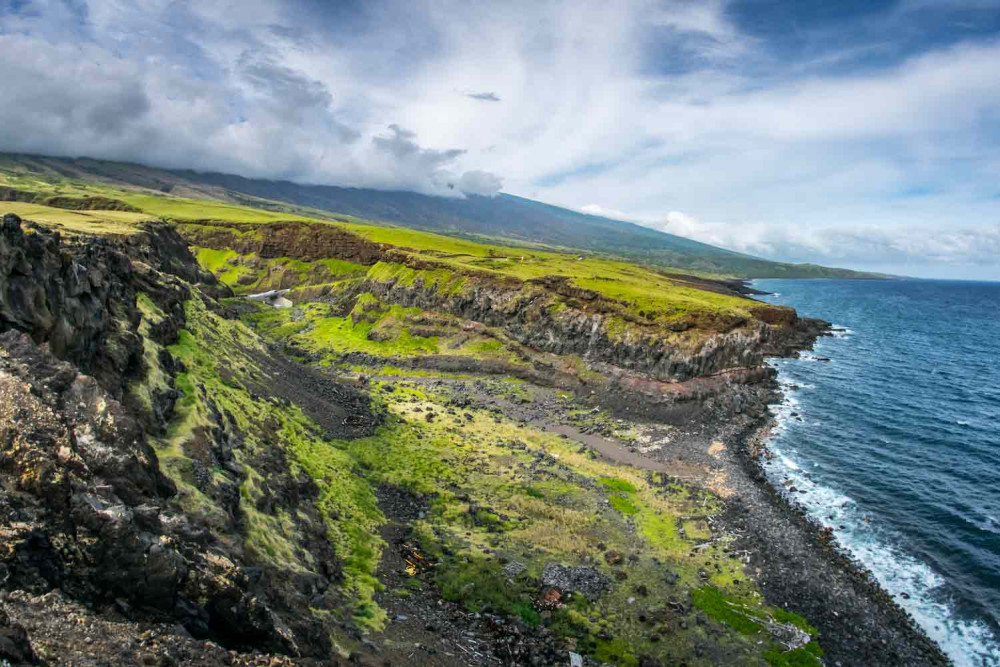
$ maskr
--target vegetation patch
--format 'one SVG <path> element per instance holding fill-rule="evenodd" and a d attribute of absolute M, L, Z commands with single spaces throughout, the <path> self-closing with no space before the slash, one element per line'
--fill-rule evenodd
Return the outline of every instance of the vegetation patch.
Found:
<path fill-rule="evenodd" d="M 0 201 L 0 216 L 10 213 L 15 214 L 24 219 L 42 224 L 54 226 L 65 232 L 89 235 L 130 235 L 139 231 L 139 223 L 155 219 L 149 215 L 124 211 L 110 211 L 100 210 L 92 211 L 82 210 L 78 211 L 31 203 Z"/>
<path fill-rule="evenodd" d="M 307 474 L 320 490 L 316 502 L 344 575 L 341 592 L 361 625 L 380 628 L 386 619 L 372 597 L 382 587 L 374 575 L 383 545 L 376 529 L 383 522 L 372 489 L 358 473 L 355 459 L 319 435 L 319 429 L 294 406 L 290 407 L 272 398 L 255 397 L 246 387 L 251 384 L 263 386 L 268 382 L 254 362 L 254 355 L 266 352 L 263 343 L 243 323 L 225 319 L 208 310 L 197 293 L 186 304 L 187 328 L 169 351 L 186 369 L 176 377 L 176 387 L 183 392 L 167 434 L 155 443 L 164 471 L 173 478 L 181 493 L 181 502 L 190 513 L 210 518 L 221 534 L 229 522 L 222 504 L 225 486 L 238 484 L 246 530 L 246 549 L 281 571 L 296 571 L 315 566 L 305 549 L 302 520 L 278 509 L 265 512 L 257 508 L 268 475 L 254 462 L 273 448 L 285 453 L 291 475 Z M 206 468 L 206 455 L 201 455 L 205 429 L 221 428 L 243 439 L 243 449 L 237 458 L 239 476 L 225 469 L 215 471 L 210 483 L 197 470 Z"/>
<path fill-rule="evenodd" d="M 761 631 L 762 627 L 754 618 L 745 611 L 744 605 L 727 597 L 714 587 L 707 586 L 691 591 L 692 603 L 712 618 L 723 623 L 744 634 L 754 634 Z"/>
<path fill-rule="evenodd" d="M 605 477 L 600 480 L 601 485 L 606 489 L 615 492 L 629 494 L 636 492 L 636 487 L 628 481 L 610 477 Z"/>

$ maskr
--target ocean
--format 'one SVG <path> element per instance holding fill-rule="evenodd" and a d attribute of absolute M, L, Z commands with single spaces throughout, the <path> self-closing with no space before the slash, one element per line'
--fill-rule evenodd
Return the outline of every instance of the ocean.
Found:
<path fill-rule="evenodd" d="M 795 307 L 801 315 L 824 318 L 843 330 L 819 341 L 814 351 L 794 360 L 774 360 L 785 395 L 782 405 L 771 406 L 779 421 L 768 445 L 774 457 L 764 465 L 772 482 L 785 488 L 817 521 L 832 528 L 839 543 L 866 567 L 958 665 L 1000 665 L 1000 283 L 936 281 L 759 280 L 753 286 L 773 294 L 760 299 Z"/>

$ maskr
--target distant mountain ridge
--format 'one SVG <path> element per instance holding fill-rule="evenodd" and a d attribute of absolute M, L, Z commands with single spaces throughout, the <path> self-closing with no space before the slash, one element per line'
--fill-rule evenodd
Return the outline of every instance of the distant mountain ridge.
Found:
<path fill-rule="evenodd" d="M 624 221 L 591 215 L 508 194 L 487 197 L 474 195 L 463 198 L 436 197 L 407 191 L 389 191 L 266 180 L 219 173 L 201 173 L 189 170 L 166 170 L 131 164 L 99 160 L 5 155 L 3 159 L 35 164 L 36 168 L 52 170 L 66 177 L 95 179 L 113 184 L 147 188 L 188 197 L 224 200 L 262 208 L 283 210 L 276 202 L 296 207 L 390 223 L 406 227 L 467 238 L 485 238 L 524 244 L 535 244 L 625 258 L 655 266 L 747 278 L 882 278 L 886 276 L 807 264 L 780 263 L 739 253 Z"/>

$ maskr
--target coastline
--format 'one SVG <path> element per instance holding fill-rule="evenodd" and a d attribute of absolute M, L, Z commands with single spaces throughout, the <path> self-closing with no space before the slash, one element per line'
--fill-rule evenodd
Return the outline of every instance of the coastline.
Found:
<path fill-rule="evenodd" d="M 721 534 L 735 537 L 728 550 L 743 559 L 747 573 L 755 579 L 768 603 L 802 615 L 820 632 L 818 642 L 825 652 L 824 665 L 881 665 L 904 666 L 952 664 L 937 644 L 926 635 L 909 613 L 900 607 L 863 564 L 855 560 L 832 540 L 831 535 L 768 479 L 760 459 L 778 419 L 767 408 L 783 398 L 776 371 L 751 384 L 728 384 L 718 396 L 714 408 L 698 414 L 681 414 L 683 434 L 672 442 L 670 449 L 642 453 L 624 445 L 613 437 L 603 437 L 566 426 L 562 407 L 554 400 L 523 404 L 488 395 L 466 379 L 442 380 L 418 376 L 408 377 L 409 382 L 447 384 L 474 401 L 491 401 L 506 417 L 559 433 L 595 451 L 601 458 L 647 470 L 663 470 L 682 479 L 683 472 L 705 467 L 722 474 L 724 509 L 717 524 Z M 653 403 L 641 410 L 639 394 L 632 393 L 630 401 L 617 400 L 610 394 L 597 395 L 594 400 L 636 426 L 648 415 L 656 422 L 669 414 Z M 829 335 L 832 325 L 812 320 L 792 337 L 774 342 L 782 357 L 809 350 L 818 336 Z M 724 441 L 721 451 L 711 444 Z"/>
<path fill-rule="evenodd" d="M 830 533 L 768 478 L 761 461 L 767 450 L 767 442 L 777 424 L 777 419 L 766 407 L 732 437 L 734 454 L 731 461 L 736 492 L 727 502 L 724 523 L 738 536 L 733 548 L 746 554 L 748 567 L 755 570 L 758 582 L 768 600 L 805 616 L 820 632 L 820 643 L 826 652 L 826 664 L 849 665 L 946 665 L 951 663 L 940 648 L 878 582 L 872 572 L 837 543 Z M 776 373 L 769 381 L 768 406 L 781 401 L 782 394 Z"/>
<path fill-rule="evenodd" d="M 425 487 L 421 494 L 455 493 L 458 530 L 466 529 L 465 536 L 471 536 L 469 528 L 482 528 L 484 561 L 498 577 L 497 582 L 511 581 L 529 601 L 538 600 L 547 570 L 552 563 L 559 569 L 569 566 L 561 563 L 585 563 L 585 570 L 603 556 L 608 571 L 626 575 L 616 580 L 624 582 L 637 571 L 624 571 L 635 564 L 650 586 L 657 586 L 652 595 L 643 580 L 635 578 L 613 590 L 619 609 L 627 611 L 630 620 L 637 599 L 650 597 L 640 605 L 650 615 L 666 602 L 680 605 L 682 618 L 668 615 L 663 622 L 664 636 L 692 642 L 680 649 L 689 653 L 670 655 L 668 664 L 676 664 L 675 658 L 697 657 L 699 664 L 762 664 L 764 660 L 784 664 L 796 658 L 809 658 L 800 652 L 781 662 L 779 650 L 798 651 L 786 643 L 767 648 L 767 654 L 761 655 L 764 640 L 778 644 L 763 634 L 750 636 L 761 628 L 748 633 L 725 618 L 714 618 L 716 625 L 695 609 L 710 576 L 705 569 L 724 562 L 726 569 L 721 584 L 713 584 L 717 590 L 754 581 L 736 601 L 719 604 L 756 606 L 763 600 L 775 608 L 801 613 L 821 634 L 819 644 L 827 651 L 827 664 L 853 664 L 911 665 L 948 663 L 938 650 L 862 569 L 835 553 L 821 530 L 782 498 L 778 488 L 771 485 L 761 469 L 756 455 L 775 421 L 767 405 L 780 396 L 775 370 L 762 363 L 762 357 L 792 356 L 809 347 L 831 326 L 819 320 L 798 318 L 790 307 L 766 314 L 777 320 L 773 327 L 762 321 L 751 336 L 727 338 L 719 360 L 701 356 L 683 364 L 683 369 L 703 373 L 679 382 L 662 382 L 598 361 L 591 361 L 587 367 L 592 375 L 576 376 L 576 399 L 567 390 L 555 389 L 572 374 L 561 372 L 557 366 L 534 366 L 533 381 L 550 380 L 547 387 L 533 386 L 527 393 L 524 386 L 502 386 L 509 374 L 504 366 L 493 368 L 497 382 L 486 382 L 479 374 L 489 369 L 473 364 L 477 372 L 470 376 L 444 377 L 442 374 L 416 374 L 370 390 L 398 396 L 398 431 L 378 442 L 383 453 L 403 443 L 395 452 L 394 473 L 401 475 L 388 484 L 395 487 L 396 480 L 414 480 L 416 469 L 423 476 L 423 466 L 413 464 L 415 451 L 443 465 L 447 461 L 458 463 L 467 474 L 462 481 L 433 471 L 427 477 L 442 480 L 442 486 Z M 200 342 L 208 351 L 193 351 L 194 344 L 178 344 L 174 349 L 178 357 L 155 358 L 160 366 L 176 371 L 183 368 L 201 383 L 186 382 L 181 397 L 202 400 L 205 410 L 221 416 L 213 417 L 216 427 L 199 431 L 217 437 L 209 461 L 228 461 L 234 447 L 241 446 L 248 432 L 264 433 L 277 439 L 278 446 L 242 449 L 243 452 L 262 454 L 260 460 L 244 459 L 250 474 L 239 468 L 233 474 L 268 475 L 268 483 L 274 485 L 266 498 L 274 498 L 278 508 L 295 507 L 304 524 L 319 525 L 320 518 L 306 514 L 323 506 L 312 499 L 321 497 L 319 483 L 328 484 L 330 479 L 359 480 L 359 489 L 381 494 L 376 497 L 383 506 L 386 517 L 407 525 L 420 518 L 419 504 L 412 493 L 396 495 L 384 488 L 387 478 L 363 477 L 364 463 L 376 449 L 360 438 L 372 437 L 383 416 L 361 397 L 356 389 L 369 384 L 366 376 L 354 377 L 354 370 L 300 370 L 298 364 L 282 355 L 276 347 L 273 356 L 264 351 L 272 349 L 244 329 L 242 335 L 245 341 L 232 334 L 238 326 L 229 317 L 231 310 L 217 303 L 211 311 L 206 295 L 187 300 L 191 308 L 184 307 L 185 299 L 193 294 L 169 277 L 153 284 L 163 290 L 154 293 L 159 300 L 152 304 L 163 313 L 157 323 L 167 333 L 179 336 L 181 330 L 193 332 L 187 340 Z M 556 544 L 548 553 L 539 551 L 540 580 L 513 583 L 514 574 L 501 580 L 499 566 L 508 564 L 508 554 L 526 559 L 533 557 L 529 551 L 495 553 L 494 548 L 500 543 L 495 524 L 503 525 L 519 506 L 502 505 L 508 487 L 500 466 L 511 466 L 513 460 L 526 471 L 517 484 L 532 485 L 517 496 L 539 499 L 526 491 L 534 488 L 535 480 L 548 475 L 591 499 L 585 508 L 607 509 L 606 515 L 617 531 L 590 536 L 603 539 L 607 534 L 618 541 L 609 549 L 607 543 L 598 542 L 583 553 L 576 550 L 579 532 L 562 534 L 569 548 Z M 26 569 L 14 579 L 15 592 L 51 590 L 52 596 L 15 598 L 16 610 L 11 616 L 14 630 L 31 651 L 29 637 L 52 656 L 71 650 L 77 653 L 107 653 L 124 636 L 107 625 L 93 646 L 91 635 L 82 636 L 78 630 L 66 631 L 43 612 L 57 607 L 60 619 L 76 616 L 76 610 L 60 603 L 50 582 Z M 251 626 L 253 618 L 227 616 L 216 623 L 233 623 L 232 630 L 225 624 L 222 645 L 243 647 L 239 633 L 250 626 L 263 637 L 258 644 L 269 653 L 302 657 L 307 665 L 315 656 L 325 658 L 328 650 L 321 638 L 325 636 L 314 629 L 331 616 L 316 620 L 306 606 L 312 603 L 294 583 L 268 589 L 268 603 L 282 609 L 290 609 L 296 624 L 301 618 L 318 625 L 300 625 L 301 637 L 309 641 L 298 645 L 282 644 L 286 637 L 273 616 L 265 616 L 262 626 Z M 48 402 L 32 409 L 33 419 L 54 419 L 59 410 L 42 408 L 72 405 L 63 395 L 74 385 L 49 379 L 57 368 L 68 377 L 80 375 L 67 362 L 58 367 L 27 335 L 9 332 L 10 361 L 4 358 L 8 390 L 13 397 L 25 396 L 32 385 L 21 377 L 56 388 L 44 397 Z M 269 453 L 280 450 L 289 452 L 311 447 L 323 452 L 331 451 L 324 441 L 349 440 L 357 447 L 357 467 L 344 466 L 342 477 L 331 477 L 326 473 L 316 475 L 313 486 L 302 485 L 295 467 L 287 466 L 284 459 L 275 463 Z M 688 539 L 657 552 L 684 564 L 686 577 L 682 582 L 673 568 L 664 568 L 658 557 L 643 561 L 638 553 L 651 544 L 648 537 L 635 542 L 635 519 L 640 507 L 630 504 L 632 495 L 641 492 L 637 487 L 647 484 L 646 518 L 667 514 L 677 532 Z M 199 568 L 182 572 L 178 567 L 167 572 L 164 586 L 173 586 L 180 576 L 193 578 L 187 581 L 222 581 L 227 587 L 218 593 L 227 599 L 243 600 L 245 595 L 261 595 L 262 588 L 252 588 L 259 580 L 248 577 L 220 580 L 215 573 L 216 553 L 190 548 L 190 562 Z M 395 620 L 393 622 L 427 617 L 426 609 L 444 608 L 443 602 L 464 603 L 463 592 L 446 596 L 440 578 L 426 579 L 428 593 L 419 600 L 428 604 L 397 601 L 409 599 L 410 594 L 384 596 L 374 603 L 384 607 L 364 607 L 374 615 L 374 608 Z M 139 530 L 173 531 L 172 523 L 151 519 L 133 524 L 125 512 L 112 514 L 116 533 L 126 538 L 106 540 L 101 536 L 89 542 L 126 562 L 131 552 L 127 550 L 139 541 Z M 516 639 L 519 655 L 545 656 L 547 662 L 531 664 L 552 664 L 553 628 L 542 626 L 540 613 L 535 629 L 524 630 L 525 639 Z M 467 631 L 497 656 L 510 649 L 506 628 L 501 633 L 480 624 L 479 608 L 466 607 L 476 617 L 466 626 L 461 625 L 462 621 L 447 620 L 448 627 L 474 627 Z M 30 536 L 37 530 L 51 530 L 61 515 L 44 513 L 40 508 L 33 518 L 37 524 L 22 524 L 26 553 L 39 563 L 49 563 L 49 550 L 32 545 Z M 428 630 L 426 626 L 389 626 L 386 645 L 401 639 L 422 646 L 444 641 L 436 630 Z M 605 467 L 585 468 L 586 476 L 558 459 L 572 462 L 574 457 L 600 458 L 646 472 L 645 481 L 636 478 L 636 486 L 617 477 L 618 473 L 634 475 L 634 472 Z M 130 442 L 146 445 L 145 431 L 120 404 L 100 397 L 94 404 L 112 405 L 121 411 L 116 422 L 134 431 L 134 440 L 107 435 L 107 446 L 124 448 Z M 241 376 L 237 398 L 222 407 L 233 410 L 247 420 L 240 426 L 235 417 L 223 417 L 215 400 L 233 383 L 230 368 L 251 368 L 256 372 Z M 463 567 L 472 561 L 462 562 L 448 543 L 429 542 L 431 548 L 444 544 L 438 553 L 425 549 L 436 560 L 458 570 L 462 579 L 479 577 L 483 571 Z M 291 404 L 313 419 L 316 425 L 307 430 L 305 421 L 281 435 L 276 413 L 284 414 Z M 120 272 L 111 278 L 122 278 L 121 283 L 129 289 L 149 289 L 149 283 L 132 280 L 125 254 L 117 265 Z M 24 452 L 25 460 L 45 460 L 42 447 L 52 449 L 57 441 L 53 437 L 14 451 Z M 141 586 L 148 574 L 140 567 L 127 570 L 113 585 Z M 331 595 L 339 595 L 328 583 L 343 574 L 324 571 L 321 574 L 302 575 L 310 587 L 318 580 Z M 676 512 L 668 505 L 653 505 L 662 491 L 679 484 L 676 502 L 685 504 Z M 349 638 L 357 640 L 361 653 L 378 653 L 379 647 L 370 642 L 364 643 L 360 627 L 339 626 L 352 632 Z M 584 625 L 585 635 L 565 635 L 560 650 L 575 650 L 577 641 L 600 637 Z M 336 563 L 331 551 L 323 551 L 325 537 L 303 543 L 303 553 L 318 553 Z M 106 304 L 99 307 L 100 312 L 113 312 L 115 304 L 132 303 L 127 295 L 105 292 Z M 448 440 L 439 450 L 421 450 L 415 443 L 426 438 L 428 433 Z M 123 391 L 130 376 L 121 370 L 106 373 L 104 381 Z M 218 493 L 219 503 L 242 497 L 231 484 L 216 489 L 206 485 L 207 491 Z M 140 470 L 151 478 L 163 474 L 151 448 L 145 459 L 149 466 Z M 380 533 L 378 538 L 398 545 L 397 557 L 407 548 L 396 540 L 406 540 L 407 532 Z M 698 499 L 706 502 L 686 502 L 692 488 L 712 490 L 723 501 L 718 503 L 706 494 Z M 465 459 L 466 451 L 493 448 L 490 459 Z M 261 377 L 296 377 L 295 387 L 272 381 L 264 388 Z M 208 657 L 220 644 L 192 645 L 190 651 Z M 157 532 L 180 544 L 190 545 L 188 533 Z M 151 428 L 162 428 L 171 421 L 152 421 L 163 413 L 142 413 Z M 382 573 L 402 568 L 387 549 Z M 8 432 L 15 433 L 15 424 L 25 423 L 21 413 L 7 415 Z M 146 619 L 130 619 L 130 627 L 140 637 L 147 627 Z M 88 582 L 89 570 L 76 566 L 71 575 L 76 581 Z M 520 441 L 525 426 L 533 430 L 524 438 L 538 438 L 540 446 L 530 447 Z M 102 477 L 90 477 L 84 481 L 96 490 L 112 488 L 102 483 Z M 270 569 L 270 581 L 283 582 L 288 569 Z M 510 457 L 509 452 L 533 450 L 531 458 L 522 462 Z M 494 487 L 493 495 L 475 499 L 475 494 L 495 483 L 494 479 L 505 485 Z M 243 555 L 234 551 L 222 552 L 230 563 L 240 563 Z M 140 495 L 139 500 L 159 500 L 159 491 L 150 485 L 148 495 Z M 599 393 L 584 381 L 599 375 L 602 391 Z M 152 232 L 140 239 L 153 248 L 159 239 Z M 59 433 L 56 426 L 31 429 L 31 433 Z M 143 336 L 128 338 L 137 356 Z M 102 601 L 97 595 L 76 599 L 100 606 Z M 446 662 L 448 667 L 470 664 L 464 657 Z M 191 638 L 170 632 L 171 642 L 187 642 Z M 340 597 L 319 600 L 332 608 L 341 603 Z M 88 456 L 104 456 L 105 449 L 82 450 Z M 601 489 L 622 488 L 621 494 L 611 498 Z M 305 495 L 300 507 L 297 494 L 304 488 L 317 496 Z M 704 521 L 707 526 L 693 523 L 690 535 L 684 520 Z M 151 395 L 179 399 L 173 390 Z M 152 309 L 137 296 L 131 298 L 153 315 Z M 10 407 L 26 403 L 23 399 L 0 402 Z M 476 664 L 496 664 L 488 653 Z M 81 536 L 86 534 L 83 524 L 71 524 Z M 728 366 L 733 359 L 745 360 L 745 366 Z M 453 542 L 459 549 L 469 549 L 470 542 Z M 632 664 L 636 658 L 627 661 L 608 656 L 618 664 Z M 100 512 L 88 501 L 78 506 Z M 535 548 L 537 536 L 522 544 Z M 465 430 L 473 422 L 473 441 Z M 705 639 L 720 638 L 720 641 L 704 646 Z M 169 342 L 150 333 L 148 340 Z M 109 585 L 99 579 L 94 591 Z M 223 359 L 228 367 L 220 370 L 216 364 Z M 190 617 L 180 616 L 181 622 L 195 623 Z M 347 515 L 346 524 L 362 514 Z M 309 437 L 305 444 L 290 437 Z M 128 612 L 117 600 L 114 603 L 124 614 Z M 676 627 L 690 632 L 675 636 Z M 553 505 L 553 512 L 561 514 L 561 505 Z M 665 641 L 659 645 L 671 649 L 675 645 Z M 168 234 L 167 228 L 156 228 L 157 233 Z M 38 243 L 41 234 L 27 237 Z M 501 615 L 509 618 L 510 612 L 500 608 Z M 716 542 L 709 552 L 699 550 Z M 100 350 L 101 354 L 112 353 L 118 349 Z M 660 643 L 659 633 L 649 643 Z M 67 266 L 55 261 L 43 265 Z M 7 625 L 7 617 L 0 618 L 0 625 Z M 45 278 L 55 284 L 59 276 Z M 573 504 L 580 496 L 567 496 Z M 38 494 L 39 505 L 44 501 L 44 494 Z M 613 420 L 604 411 L 622 418 Z M 258 503 L 246 506 L 251 513 Z M 186 607 L 179 608 L 183 613 L 193 613 Z M 216 610 L 204 611 L 205 619 Z M 143 479 L 133 472 L 130 479 Z M 118 614 L 110 606 L 103 610 Z M 67 638 L 76 644 L 69 649 Z M 205 476 L 206 484 L 216 478 Z M 263 415 L 258 422 L 251 415 Z M 150 599 L 162 599 L 149 592 Z M 559 456 L 546 452 L 547 446 Z M 722 367 L 722 372 L 706 372 Z M 141 312 L 134 320 L 142 322 Z M 579 458 L 581 466 L 590 464 Z M 169 403 L 169 411 L 174 409 L 174 402 Z M 61 460 L 59 457 L 48 457 L 49 460 Z M 46 246 L 51 251 L 56 243 Z"/>

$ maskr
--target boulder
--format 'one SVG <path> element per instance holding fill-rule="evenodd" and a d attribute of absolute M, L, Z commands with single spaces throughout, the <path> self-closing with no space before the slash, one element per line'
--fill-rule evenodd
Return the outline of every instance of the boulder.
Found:
<path fill-rule="evenodd" d="M 567 566 L 556 563 L 547 563 L 542 574 L 542 584 L 547 587 L 553 587 L 565 592 L 579 593 L 592 600 L 597 598 L 611 586 L 611 579 L 593 568 L 585 566 Z"/>

